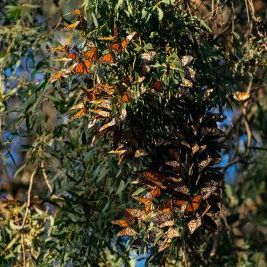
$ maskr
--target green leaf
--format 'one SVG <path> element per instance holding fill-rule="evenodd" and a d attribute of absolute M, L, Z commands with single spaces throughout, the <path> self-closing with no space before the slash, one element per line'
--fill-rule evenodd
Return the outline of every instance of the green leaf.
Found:
<path fill-rule="evenodd" d="M 125 183 L 122 179 L 120 182 L 119 188 L 117 190 L 116 194 L 119 195 L 120 195 L 123 190 L 125 187 Z"/>
<path fill-rule="evenodd" d="M 143 9 L 142 12 L 142 16 L 141 17 L 142 19 L 147 17 L 148 12 L 146 11 L 148 10 Z"/>
<path fill-rule="evenodd" d="M 158 7 L 157 6 L 158 14 L 158 18 L 160 22 L 162 20 L 164 15 L 162 9 Z"/>
<path fill-rule="evenodd" d="M 99 26 L 97 19 L 94 13 L 92 12 L 91 14 L 94 24 L 96 28 Z"/>
<path fill-rule="evenodd" d="M 210 33 L 212 33 L 212 31 L 210 27 L 206 24 L 204 20 L 200 20 L 200 24 Z"/>
<path fill-rule="evenodd" d="M 24 7 L 35 9 L 40 7 L 40 5 L 36 5 L 25 3 L 21 5 Z"/>
<path fill-rule="evenodd" d="M 152 50 L 153 48 L 153 47 L 152 43 L 147 43 L 146 45 L 145 43 L 144 49 L 147 50 Z"/>
<path fill-rule="evenodd" d="M 145 191 L 145 188 L 141 187 L 137 189 L 131 196 L 133 197 L 138 195 L 144 191 Z"/>

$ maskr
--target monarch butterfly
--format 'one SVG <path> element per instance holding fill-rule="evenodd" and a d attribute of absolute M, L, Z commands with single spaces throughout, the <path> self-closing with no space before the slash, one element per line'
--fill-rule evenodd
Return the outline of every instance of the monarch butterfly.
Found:
<path fill-rule="evenodd" d="M 175 224 L 174 220 L 170 220 L 166 221 L 159 225 L 159 228 L 169 227 L 174 225 Z"/>
<path fill-rule="evenodd" d="M 131 84 L 131 80 L 129 76 L 125 76 L 122 80 L 123 82 L 126 86 L 130 86 Z"/>
<path fill-rule="evenodd" d="M 100 58 L 100 62 L 105 63 L 106 63 L 110 64 L 115 63 L 115 58 L 113 53 L 109 53 L 104 55 Z"/>
<path fill-rule="evenodd" d="M 53 50 L 60 52 L 66 52 L 68 50 L 68 46 L 66 45 L 62 46 L 60 45 L 58 46 L 53 48 Z"/>
<path fill-rule="evenodd" d="M 133 224 L 135 221 L 135 217 L 133 216 L 128 212 L 126 211 L 128 210 L 124 210 L 124 217 L 125 215 L 127 222 L 128 220 L 130 224 Z"/>
<path fill-rule="evenodd" d="M 78 103 L 78 104 L 73 106 L 70 110 L 73 110 L 74 112 L 73 117 L 72 115 L 72 119 L 78 119 L 85 115 L 87 113 L 87 109 L 84 104 L 85 103 Z"/>
<path fill-rule="evenodd" d="M 131 94 L 130 91 L 126 91 L 124 95 L 122 96 L 121 96 L 120 100 L 122 103 L 126 103 L 130 102 L 131 98 Z"/>
<path fill-rule="evenodd" d="M 107 110 L 112 110 L 111 101 L 108 99 L 103 99 L 103 98 L 98 100 L 92 101 L 91 102 L 91 103 L 96 105 L 97 107 Z"/>
<path fill-rule="evenodd" d="M 216 192 L 217 188 L 218 187 L 214 185 L 210 185 L 212 186 L 206 187 L 201 188 L 201 191 L 202 199 L 204 199 L 204 200 L 208 198 L 215 192 Z"/>
<path fill-rule="evenodd" d="M 100 117 L 104 118 L 108 118 L 110 116 L 110 112 L 101 110 L 102 109 L 96 109 L 92 111 L 93 113 L 98 115 Z"/>
<path fill-rule="evenodd" d="M 162 214 L 166 214 L 171 213 L 171 212 L 173 208 L 173 204 L 171 199 L 170 199 L 165 202 L 166 203 L 161 204 L 159 208 L 159 212 L 164 213 Z"/>
<path fill-rule="evenodd" d="M 97 47 L 96 49 L 95 47 L 91 49 L 82 53 L 82 57 L 75 53 L 70 53 L 66 56 L 71 59 L 78 61 L 78 63 L 74 65 L 73 72 L 77 74 L 88 74 L 90 71 L 91 67 L 93 63 L 97 58 Z"/>
<path fill-rule="evenodd" d="M 134 37 L 137 33 L 138 32 L 132 32 L 131 34 L 126 37 L 127 38 L 121 41 L 122 42 L 117 42 L 112 45 L 111 48 L 116 51 L 119 52 L 123 52 L 129 43 Z"/>
<path fill-rule="evenodd" d="M 98 83 L 97 85 L 96 83 L 95 89 L 95 93 L 98 94 L 103 92 L 110 96 L 112 96 L 114 93 L 114 88 L 113 86 L 108 84 L 104 84 Z"/>
<path fill-rule="evenodd" d="M 171 227 L 170 227 L 167 232 L 166 234 L 167 238 L 172 239 L 176 237 L 179 237 L 180 235 L 180 234 L 175 228 Z"/>
<path fill-rule="evenodd" d="M 199 195 L 195 195 L 197 196 L 194 196 L 191 202 L 189 202 L 188 206 L 187 204 L 187 209 L 185 209 L 189 212 L 193 212 L 196 211 L 199 207 L 202 200 L 202 197 Z"/>
<path fill-rule="evenodd" d="M 153 214 L 149 216 L 152 217 L 154 223 L 160 225 L 167 221 L 173 220 L 172 219 L 172 215 L 170 211 L 165 209 L 162 209 L 152 213 Z"/>
<path fill-rule="evenodd" d="M 154 81 L 152 85 L 152 87 L 155 91 L 160 92 L 162 91 L 162 85 L 163 85 L 161 81 L 157 80 L 158 81 Z"/>
<path fill-rule="evenodd" d="M 123 52 L 128 44 L 130 42 L 126 39 L 121 42 L 116 43 L 112 44 L 111 49 L 113 49 L 115 51 L 119 52 Z"/>
<path fill-rule="evenodd" d="M 151 191 L 145 194 L 145 197 L 149 199 L 151 199 L 156 198 L 161 196 L 161 191 L 160 187 L 154 187 Z"/>
<path fill-rule="evenodd" d="M 119 225 L 121 227 L 129 227 L 131 223 L 127 220 L 123 219 L 119 220 L 114 220 L 113 219 L 112 224 Z"/>
<path fill-rule="evenodd" d="M 98 37 L 98 40 L 103 41 L 115 41 L 117 38 L 117 36 L 110 36 L 112 35 L 108 36 Z"/>
<path fill-rule="evenodd" d="M 201 200 L 202 202 L 202 197 L 199 195 L 195 195 L 192 200 L 188 201 L 189 200 L 174 200 L 173 203 L 176 206 L 181 206 L 183 208 L 188 212 L 193 212 L 197 211 L 200 206 Z"/>
<path fill-rule="evenodd" d="M 246 101 L 250 98 L 250 94 L 249 92 L 245 92 L 237 91 L 239 92 L 234 92 L 233 94 L 233 98 L 238 101 L 242 102 Z"/>
<path fill-rule="evenodd" d="M 186 70 L 186 75 L 189 79 L 194 80 L 195 80 L 197 74 L 195 70 L 192 68 L 187 67 Z"/>
<path fill-rule="evenodd" d="M 96 47 L 94 47 L 88 50 L 83 53 L 84 58 L 93 62 L 96 60 L 97 60 L 98 55 L 98 51 Z"/>
<path fill-rule="evenodd" d="M 169 247 L 170 243 L 171 243 L 171 239 L 168 238 L 163 241 L 159 242 L 159 246 L 158 251 L 160 252 L 164 250 Z"/>
<path fill-rule="evenodd" d="M 148 171 L 143 171 L 145 172 L 140 173 L 139 177 L 144 179 L 161 188 L 162 189 L 167 189 L 167 187 L 162 184 L 162 180 L 164 179 L 164 176 L 160 173 Z"/>
<path fill-rule="evenodd" d="M 77 60 L 78 59 L 78 55 L 74 53 L 70 53 L 66 55 L 66 57 L 73 60 Z"/>
<path fill-rule="evenodd" d="M 55 73 L 50 77 L 49 81 L 50 79 L 50 83 L 53 83 L 58 80 L 62 78 L 63 77 L 65 77 L 65 74 L 61 71 L 59 71 Z"/>
<path fill-rule="evenodd" d="M 144 221 L 145 220 L 146 220 L 147 215 L 143 210 L 137 209 L 129 208 L 125 210 L 127 211 L 126 212 L 133 217 L 137 218 Z"/>
<path fill-rule="evenodd" d="M 145 171 L 140 174 L 141 175 L 146 179 L 152 181 L 158 181 L 163 179 L 163 175 L 160 173 L 149 171 Z"/>
<path fill-rule="evenodd" d="M 155 209 L 155 207 L 151 199 L 150 199 L 143 197 L 134 197 L 137 201 L 143 204 L 144 204 L 144 206 L 146 214 L 148 214 Z"/>
<path fill-rule="evenodd" d="M 187 227 L 188 225 L 189 233 L 192 234 L 193 234 L 197 228 L 199 228 L 202 224 L 201 217 L 200 217 L 196 219 L 194 219 L 188 222 Z"/>
<path fill-rule="evenodd" d="M 131 236 L 133 237 L 137 235 L 137 233 L 133 228 L 129 227 L 126 228 L 120 231 L 117 235 L 118 236 Z"/>
<path fill-rule="evenodd" d="M 74 9 L 76 10 L 72 10 L 71 13 L 71 14 L 76 15 L 81 15 L 81 13 L 82 13 L 80 9 Z"/>
<path fill-rule="evenodd" d="M 111 120 L 111 121 L 103 125 L 99 130 L 100 133 L 104 131 L 107 131 L 114 127 L 116 124 L 116 122 L 114 118 Z"/>
<path fill-rule="evenodd" d="M 98 40 L 105 41 L 114 41 L 118 38 L 119 34 L 119 27 L 118 23 L 115 22 L 114 24 L 113 31 L 113 35 L 101 37 L 98 38 Z"/>
<path fill-rule="evenodd" d="M 109 154 L 113 154 L 122 155 L 127 152 L 127 149 L 124 149 L 126 148 L 122 145 L 120 146 L 115 150 L 113 150 L 109 151 Z"/>
<path fill-rule="evenodd" d="M 171 207 L 165 207 L 160 210 L 161 211 L 167 214 L 171 213 L 172 209 Z"/>
<path fill-rule="evenodd" d="M 74 67 L 73 72 L 77 74 L 88 74 L 90 71 L 90 67 L 92 66 L 92 62 L 89 60 L 83 60 L 83 61 L 79 63 Z"/>
<path fill-rule="evenodd" d="M 135 199 L 139 202 L 145 205 L 148 205 L 152 203 L 152 200 L 145 197 L 134 197 L 134 199 Z"/>
<path fill-rule="evenodd" d="M 80 21 L 77 21 L 73 23 L 68 25 L 69 26 L 63 27 L 63 30 L 73 30 L 77 28 L 77 27 L 80 23 Z"/>
<path fill-rule="evenodd" d="M 185 182 L 179 182 L 179 184 L 177 184 L 177 185 L 174 189 L 175 192 L 185 194 L 183 195 L 188 195 L 189 192 L 189 188 L 183 183 Z"/>

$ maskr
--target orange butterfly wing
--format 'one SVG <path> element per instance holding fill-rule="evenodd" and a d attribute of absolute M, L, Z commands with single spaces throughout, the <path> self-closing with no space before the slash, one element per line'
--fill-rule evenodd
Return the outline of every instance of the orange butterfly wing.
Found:
<path fill-rule="evenodd" d="M 161 188 L 160 187 L 156 187 L 149 192 L 148 193 L 151 198 L 156 198 L 161 196 Z"/>
<path fill-rule="evenodd" d="M 95 48 L 93 48 L 89 50 L 84 52 L 83 54 L 85 59 L 90 61 L 93 62 L 96 60 L 97 60 L 98 54 L 97 48 L 93 47 Z"/>
<path fill-rule="evenodd" d="M 126 91 L 124 95 L 123 96 L 122 95 L 120 99 L 122 103 L 126 103 L 130 102 L 131 98 L 131 95 L 130 91 Z"/>
<path fill-rule="evenodd" d="M 106 63 L 107 63 L 111 64 L 115 62 L 115 58 L 113 54 L 114 53 L 110 53 L 103 55 L 101 58 L 101 62 Z"/>
<path fill-rule="evenodd" d="M 129 221 L 127 220 L 116 220 L 111 222 L 113 223 L 111 224 L 115 224 L 120 226 L 121 227 L 129 227 L 130 225 Z"/>
<path fill-rule="evenodd" d="M 60 45 L 58 46 L 53 48 L 53 50 L 60 52 L 66 52 L 68 50 L 68 46 L 66 45 L 62 46 Z"/>
<path fill-rule="evenodd" d="M 76 15 L 81 15 L 81 13 L 82 13 L 80 9 L 74 9 L 76 10 L 72 10 L 71 13 L 71 14 Z"/>
<path fill-rule="evenodd" d="M 77 60 L 78 58 L 78 56 L 74 53 L 70 53 L 66 55 L 66 57 L 72 59 L 73 60 Z"/>
<path fill-rule="evenodd" d="M 188 205 L 188 201 L 186 200 L 174 200 L 173 204 L 176 206 L 183 206 Z"/>
<path fill-rule="evenodd" d="M 233 93 L 233 98 L 238 101 L 247 101 L 250 97 L 250 93 L 248 92 L 244 92 L 238 91 Z"/>
<path fill-rule="evenodd" d="M 130 42 L 126 39 L 122 41 L 121 44 L 122 50 L 124 50 L 128 44 Z"/>
<path fill-rule="evenodd" d="M 78 119 L 85 115 L 86 113 L 87 115 L 87 109 L 84 104 L 85 103 L 80 103 L 76 105 L 74 105 L 71 109 L 71 111 L 73 111 L 72 119 Z"/>
<path fill-rule="evenodd" d="M 118 236 L 131 236 L 133 237 L 137 235 L 137 232 L 133 229 L 130 227 L 128 227 L 120 231 L 117 235 Z"/>
<path fill-rule="evenodd" d="M 64 78 L 64 73 L 60 71 L 59 71 L 55 73 L 50 77 L 49 81 L 52 83 L 53 83 L 58 80 L 62 78 L 63 76 Z"/>
<path fill-rule="evenodd" d="M 123 52 L 128 44 L 130 42 L 126 39 L 121 42 L 119 43 L 114 43 L 111 47 L 114 51 L 121 52 Z"/>
<path fill-rule="evenodd" d="M 195 195 L 197 196 L 194 196 L 193 200 L 189 203 L 186 209 L 189 212 L 195 212 L 199 208 L 202 198 L 200 195 Z"/>
<path fill-rule="evenodd" d="M 90 68 L 92 64 L 92 62 L 88 60 L 86 60 L 82 61 L 81 63 L 79 63 L 74 67 L 73 72 L 77 74 L 88 74 L 90 72 Z"/>
<path fill-rule="evenodd" d="M 147 215 L 148 214 L 155 208 L 153 204 L 152 200 L 144 197 L 137 197 L 136 200 L 141 203 L 144 204 L 144 208 Z"/>
<path fill-rule="evenodd" d="M 68 25 L 69 26 L 64 27 L 63 30 L 73 30 L 77 28 L 77 27 L 80 23 L 80 21 L 77 21 L 73 23 Z"/>

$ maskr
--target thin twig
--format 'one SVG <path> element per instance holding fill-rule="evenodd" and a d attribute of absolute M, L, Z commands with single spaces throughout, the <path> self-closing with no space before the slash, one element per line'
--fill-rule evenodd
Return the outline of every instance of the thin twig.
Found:
<path fill-rule="evenodd" d="M 210 17 L 214 17 L 215 13 L 214 8 L 214 0 L 212 0 L 211 8 L 212 12 L 212 16 Z"/>
<path fill-rule="evenodd" d="M 250 126 L 247 119 L 247 115 L 244 119 L 244 124 L 246 129 L 247 135 L 247 147 L 250 147 L 251 146 L 252 138 L 252 134 Z"/>
<path fill-rule="evenodd" d="M 23 221 L 21 227 L 21 229 L 23 229 L 26 222 L 27 217 L 29 210 L 31 202 L 31 193 L 33 184 L 33 180 L 36 173 L 36 169 L 35 172 L 34 170 L 30 178 L 30 182 L 27 195 L 27 203 L 26 210 Z"/>
<path fill-rule="evenodd" d="M 183 262 L 185 267 L 189 267 L 186 256 L 185 247 L 185 246 L 184 244 L 182 250 L 182 254 Z"/>
<path fill-rule="evenodd" d="M 248 5 L 247 0 L 245 0 L 246 11 L 247 15 L 248 23 L 250 23 L 250 17 Z"/>
<path fill-rule="evenodd" d="M 51 194 L 53 190 L 52 189 L 51 185 L 50 185 L 48 177 L 45 171 L 44 162 L 42 159 L 41 164 L 41 168 L 44 179 L 48 188 Z"/>
<path fill-rule="evenodd" d="M 237 163 L 241 161 L 240 160 L 239 158 L 236 158 L 234 159 L 227 164 L 221 167 L 217 167 L 220 169 L 224 171 L 228 168 Z"/>
<path fill-rule="evenodd" d="M 214 257 L 216 255 L 219 244 L 220 235 L 218 230 L 216 233 L 215 231 L 214 238 L 212 248 L 209 256 L 212 257 Z"/>
<path fill-rule="evenodd" d="M 22 246 L 23 260 L 23 266 L 26 267 L 26 259 L 25 248 L 24 239 L 24 235 L 22 232 L 21 236 L 22 240 Z"/>

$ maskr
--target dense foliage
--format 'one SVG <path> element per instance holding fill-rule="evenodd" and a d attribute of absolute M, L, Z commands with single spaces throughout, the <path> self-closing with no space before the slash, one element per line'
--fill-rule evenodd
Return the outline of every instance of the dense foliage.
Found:
<path fill-rule="evenodd" d="M 145 256 L 148 266 L 264 266 L 266 262 L 266 166 L 266 67 L 267 63 L 266 6 L 265 1 L 176 1 L 172 0 L 152 1 L 133 0 L 117 1 L 100 0 L 68 1 L 25 1 L 1 1 L 0 40 L 1 53 L 0 100 L 1 149 L 0 168 L 1 189 L 0 208 L 0 263 L 4 266 L 69 266 L 110 266 L 133 265 L 137 256 Z"/>

